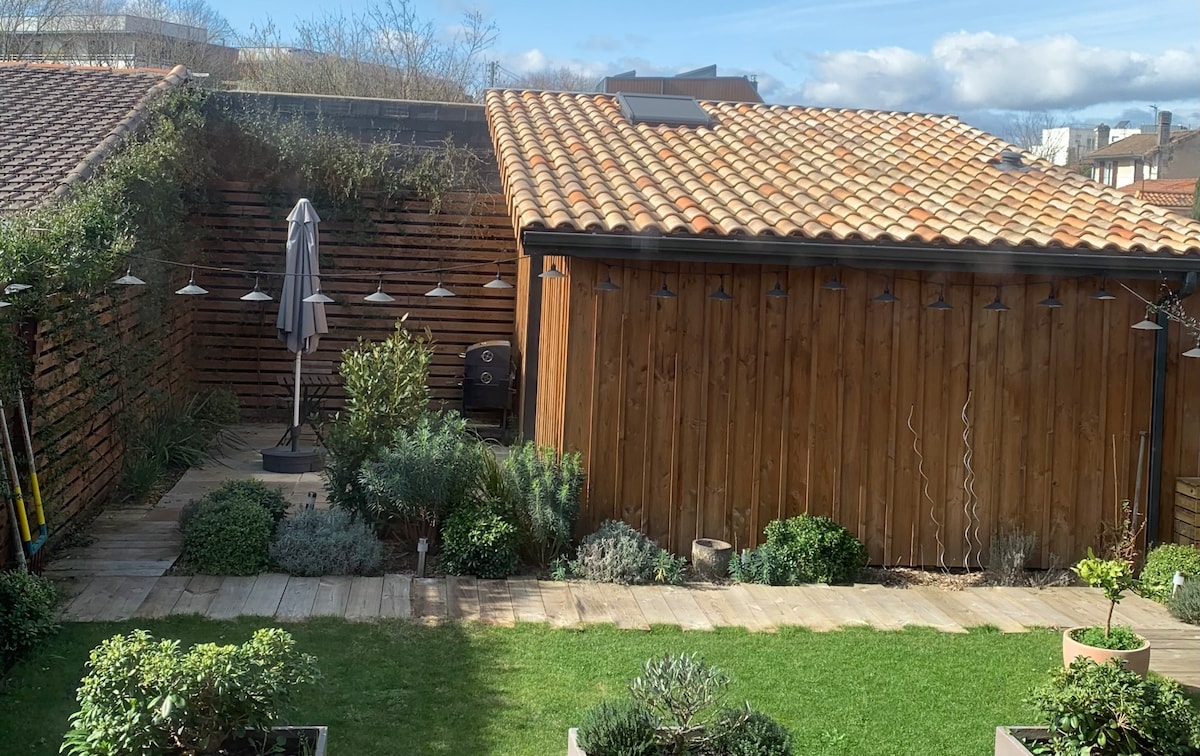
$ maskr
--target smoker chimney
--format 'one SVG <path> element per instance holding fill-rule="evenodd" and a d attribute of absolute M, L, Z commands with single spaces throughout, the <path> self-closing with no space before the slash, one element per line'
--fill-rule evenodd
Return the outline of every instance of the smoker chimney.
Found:
<path fill-rule="evenodd" d="M 1002 150 L 998 159 L 993 159 L 992 161 L 1000 171 L 1005 172 L 1015 171 L 1022 172 L 1028 170 L 1029 166 L 1023 164 L 1021 153 L 1013 150 Z"/>
<path fill-rule="evenodd" d="M 1099 150 L 1108 146 L 1110 137 L 1110 127 L 1102 122 L 1095 129 L 1095 149 Z"/>
<path fill-rule="evenodd" d="M 1169 111 L 1163 110 L 1158 113 L 1158 145 L 1161 146 L 1167 145 L 1170 141 L 1170 136 L 1172 113 Z"/>

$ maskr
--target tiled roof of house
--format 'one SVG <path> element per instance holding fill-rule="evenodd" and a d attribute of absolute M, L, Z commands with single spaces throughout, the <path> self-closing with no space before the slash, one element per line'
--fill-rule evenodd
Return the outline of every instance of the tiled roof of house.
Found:
<path fill-rule="evenodd" d="M 1145 157 L 1155 152 L 1158 146 L 1158 134 L 1135 134 L 1112 143 L 1089 154 L 1086 159 L 1093 161 L 1098 158 L 1124 157 L 1128 156 Z M 1171 143 L 1176 144 L 1200 134 L 1200 130 L 1180 130 L 1171 132 Z"/>
<path fill-rule="evenodd" d="M 1200 253 L 1200 225 L 1068 171 L 1040 161 L 1025 171 L 1003 171 L 994 162 L 1010 145 L 951 116 L 711 102 L 700 103 L 715 125 L 681 128 L 629 123 L 614 96 L 502 90 L 487 93 L 486 107 L 509 207 L 516 230 L 794 238 L 865 243 L 907 243 L 939 247 L 1051 247 L 1122 252 L 1155 251 Z"/>
<path fill-rule="evenodd" d="M 146 100 L 155 92 L 179 85 L 189 77 L 182 65 L 171 71 L 72 67 L 48 64 L 0 63 L 0 212 L 32 207 L 66 192 L 71 183 L 86 178 L 128 132 L 137 129 Z"/>
<path fill-rule="evenodd" d="M 1193 203 L 1198 178 L 1187 178 L 1185 179 L 1164 179 L 1144 180 L 1122 187 L 1121 191 L 1161 207 L 1176 208 L 1190 208 Z"/>

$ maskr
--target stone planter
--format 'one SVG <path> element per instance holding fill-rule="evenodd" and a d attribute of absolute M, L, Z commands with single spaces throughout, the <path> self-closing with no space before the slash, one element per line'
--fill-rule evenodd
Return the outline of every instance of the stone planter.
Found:
<path fill-rule="evenodd" d="M 1025 744 L 1031 741 L 1049 741 L 1049 730 L 1044 727 L 996 727 L 994 756 L 1031 756 L 1032 753 Z"/>
<path fill-rule="evenodd" d="M 570 728 L 568 731 L 567 756 L 586 756 L 586 753 L 577 745 L 577 728 Z"/>
<path fill-rule="evenodd" d="M 1070 636 L 1074 631 L 1086 629 L 1082 627 L 1076 627 L 1064 631 L 1063 638 L 1063 657 L 1064 665 L 1069 666 L 1079 655 L 1093 660 L 1098 664 L 1103 664 L 1114 658 L 1121 659 L 1127 669 L 1145 677 L 1148 671 L 1151 651 L 1150 643 L 1143 638 L 1143 644 L 1140 648 L 1128 651 L 1104 649 L 1086 645 L 1075 640 Z"/>
<path fill-rule="evenodd" d="M 716 580 L 728 577 L 729 564 L 733 551 L 732 544 L 716 539 L 701 538 L 693 541 L 691 558 L 695 573 L 703 579 Z"/>

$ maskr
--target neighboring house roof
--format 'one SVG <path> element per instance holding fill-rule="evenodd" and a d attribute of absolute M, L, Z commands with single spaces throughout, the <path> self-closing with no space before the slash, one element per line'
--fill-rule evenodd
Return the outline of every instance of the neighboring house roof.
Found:
<path fill-rule="evenodd" d="M 1133 157 L 1143 158 L 1151 156 L 1158 150 L 1158 134 L 1136 134 L 1114 142 L 1103 148 L 1092 152 L 1087 159 L 1094 162 L 1097 158 L 1110 158 Z M 1170 144 L 1177 144 L 1200 134 L 1200 130 L 1182 130 L 1171 132 Z"/>
<path fill-rule="evenodd" d="M 1066 170 L 1040 161 L 1030 170 L 1005 171 L 994 163 L 1010 145 L 951 116 L 873 111 L 701 102 L 715 126 L 683 128 L 629 123 L 614 96 L 505 90 L 487 92 L 486 107 L 513 222 L 519 233 L 538 231 L 746 238 L 970 248 L 1047 248 L 1117 252 L 1200 252 L 1200 225 Z"/>
<path fill-rule="evenodd" d="M 1186 178 L 1184 179 L 1165 179 L 1143 180 L 1124 186 L 1120 190 L 1133 196 L 1156 205 L 1173 209 L 1192 207 L 1198 178 Z"/>
<path fill-rule="evenodd" d="M 0 63 L 0 194 L 0 212 L 29 208 L 66 193 L 72 183 L 87 178 L 124 138 L 139 127 L 147 101 L 158 92 L 183 84 L 189 75 L 182 65 L 170 70 L 87 68 L 47 64 Z"/>

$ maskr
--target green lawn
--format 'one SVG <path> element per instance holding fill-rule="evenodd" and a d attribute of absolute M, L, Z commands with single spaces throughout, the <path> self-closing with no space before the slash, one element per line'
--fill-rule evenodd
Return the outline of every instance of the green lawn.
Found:
<path fill-rule="evenodd" d="M 740 630 L 684 633 L 667 627 L 644 632 L 602 627 L 558 631 L 539 624 L 505 628 L 454 625 L 427 627 L 401 622 L 353 624 L 332 620 L 287 625 L 304 650 L 317 656 L 325 680 L 303 694 L 295 724 L 329 724 L 332 756 L 410 754 L 549 756 L 565 753 L 566 731 L 588 706 L 604 697 L 619 695 L 645 659 L 661 652 L 695 651 L 735 676 L 735 697 L 747 699 L 791 728 L 801 754 L 989 754 L 995 725 L 1026 723 L 1032 716 L 1022 700 L 1058 659 L 1061 636 L 1052 632 L 1005 635 L 985 630 L 957 636 L 923 629 L 898 632 L 851 630 L 823 634 L 788 628 L 776 634 L 750 634 Z M 88 651 L 105 637 L 141 626 L 160 636 L 196 641 L 241 642 L 266 621 L 213 622 L 190 617 L 157 621 L 66 625 L 55 639 L 11 672 L 0 692 L 0 750 L 31 756 L 57 753 Z"/>

